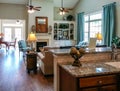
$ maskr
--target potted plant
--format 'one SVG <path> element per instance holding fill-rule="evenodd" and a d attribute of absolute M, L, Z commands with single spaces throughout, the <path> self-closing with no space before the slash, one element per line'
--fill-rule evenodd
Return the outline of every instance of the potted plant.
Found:
<path fill-rule="evenodd" d="M 112 41 L 112 46 L 116 48 L 120 48 L 120 37 L 117 36 L 113 38 Z"/>

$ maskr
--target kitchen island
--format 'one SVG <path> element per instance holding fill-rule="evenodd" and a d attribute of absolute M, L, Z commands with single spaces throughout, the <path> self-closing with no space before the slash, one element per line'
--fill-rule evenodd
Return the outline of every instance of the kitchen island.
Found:
<path fill-rule="evenodd" d="M 73 67 L 71 63 L 63 64 L 59 65 L 59 80 L 60 78 L 59 85 L 59 91 L 120 91 L 120 62 L 99 62 L 89 63 L 83 62 L 81 67 L 76 67 L 74 65 Z"/>
<path fill-rule="evenodd" d="M 70 53 L 70 49 L 51 49 L 53 50 L 48 50 L 53 53 L 54 57 L 54 91 L 60 91 L 59 88 L 59 66 L 57 65 L 61 64 L 65 64 L 71 62 L 71 63 L 75 60 L 71 57 Z M 112 51 L 110 47 L 99 47 L 101 48 L 90 49 L 86 49 L 86 53 L 85 54 L 80 60 L 84 62 L 97 62 L 95 61 L 100 62 L 98 61 L 102 62 L 101 61 L 105 62 L 106 61 L 111 60 L 111 53 Z"/>

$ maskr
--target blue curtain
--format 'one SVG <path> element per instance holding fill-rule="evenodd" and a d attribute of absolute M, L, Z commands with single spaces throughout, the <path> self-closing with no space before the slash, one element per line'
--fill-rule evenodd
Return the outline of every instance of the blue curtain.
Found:
<path fill-rule="evenodd" d="M 81 41 L 85 40 L 84 39 L 84 12 L 80 13 L 77 15 L 77 44 Z"/>
<path fill-rule="evenodd" d="M 115 2 L 104 6 L 103 7 L 103 32 L 102 30 L 103 36 L 103 43 L 108 46 L 111 46 L 111 43 L 112 39 L 115 35 L 115 18 L 116 12 L 115 14 L 116 3 Z"/>

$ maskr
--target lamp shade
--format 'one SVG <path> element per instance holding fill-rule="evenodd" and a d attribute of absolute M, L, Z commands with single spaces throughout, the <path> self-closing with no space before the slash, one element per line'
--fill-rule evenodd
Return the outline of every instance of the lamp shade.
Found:
<path fill-rule="evenodd" d="M 97 38 L 97 40 L 102 40 L 102 34 L 98 32 L 96 36 Z"/>
<path fill-rule="evenodd" d="M 33 42 L 37 41 L 37 39 L 34 33 L 31 32 L 28 36 L 27 41 L 29 42 Z"/>

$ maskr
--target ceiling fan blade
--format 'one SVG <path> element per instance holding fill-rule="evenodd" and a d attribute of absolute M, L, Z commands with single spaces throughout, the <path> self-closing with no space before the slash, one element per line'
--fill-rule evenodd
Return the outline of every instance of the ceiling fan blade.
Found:
<path fill-rule="evenodd" d="M 65 10 L 63 11 L 69 13 L 69 11 Z"/>
<path fill-rule="evenodd" d="M 39 6 L 40 7 L 34 7 L 37 8 L 43 8 Z"/>
<path fill-rule="evenodd" d="M 30 9 L 31 11 L 32 9 L 38 11 L 40 11 L 41 6 L 40 8 L 40 6 L 36 7 L 35 8 L 32 4 L 32 0 L 29 0 L 29 4 L 27 4 L 26 8 L 27 6 L 28 10 Z"/>
<path fill-rule="evenodd" d="M 40 9 L 33 7 L 34 10 L 40 11 Z"/>
<path fill-rule="evenodd" d="M 71 8 L 66 8 L 69 10 L 74 10 Z"/>
<path fill-rule="evenodd" d="M 63 5 L 63 0 L 61 0 L 61 7 L 59 8 L 59 12 L 64 12 L 69 13 L 69 10 L 73 10 L 69 8 L 64 8 Z"/>

